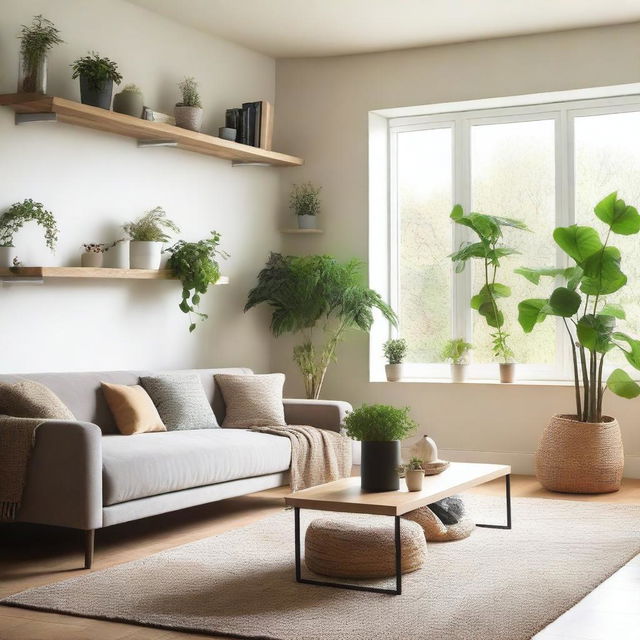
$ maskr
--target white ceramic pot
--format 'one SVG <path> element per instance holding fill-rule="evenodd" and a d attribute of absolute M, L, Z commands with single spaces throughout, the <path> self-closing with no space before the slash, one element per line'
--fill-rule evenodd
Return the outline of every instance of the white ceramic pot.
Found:
<path fill-rule="evenodd" d="M 297 215 L 298 225 L 298 229 L 316 229 L 316 220 L 317 216 L 313 215 Z"/>
<path fill-rule="evenodd" d="M 407 470 L 405 476 L 407 488 L 410 491 L 422 491 L 423 482 L 425 475 L 422 469 L 416 470 Z"/>
<path fill-rule="evenodd" d="M 16 254 L 14 246 L 0 246 L 0 268 L 8 268 L 13 266 L 13 260 Z"/>
<path fill-rule="evenodd" d="M 176 126 L 198 132 L 201 130 L 203 115 L 203 109 L 199 107 L 183 106 L 176 106 L 174 110 L 174 114 L 176 122 Z"/>
<path fill-rule="evenodd" d="M 83 267 L 98 268 L 103 267 L 104 257 L 103 253 L 90 252 L 86 252 L 81 255 L 81 266 Z"/>
<path fill-rule="evenodd" d="M 452 382 L 460 383 L 465 381 L 466 377 L 466 364 L 462 364 L 450 363 L 451 378 Z"/>
<path fill-rule="evenodd" d="M 414 457 L 420 458 L 425 464 L 434 462 L 438 460 L 438 449 L 434 440 L 425 434 L 419 442 L 414 445 L 412 452 Z"/>
<path fill-rule="evenodd" d="M 111 268 L 126 269 L 130 268 L 130 244 L 129 240 L 124 240 L 119 242 L 114 246 L 110 248 L 105 257 L 106 258 L 105 265 Z"/>
<path fill-rule="evenodd" d="M 515 370 L 516 366 L 515 363 L 499 363 L 500 377 L 500 383 L 513 383 L 515 379 Z"/>
<path fill-rule="evenodd" d="M 163 243 L 150 241 L 130 241 L 130 268 L 135 269 L 147 269 L 156 270 L 160 268 Z"/>
<path fill-rule="evenodd" d="M 385 370 L 387 381 L 392 382 L 396 382 L 401 380 L 403 376 L 403 364 L 402 363 L 398 364 L 389 364 L 385 365 Z"/>

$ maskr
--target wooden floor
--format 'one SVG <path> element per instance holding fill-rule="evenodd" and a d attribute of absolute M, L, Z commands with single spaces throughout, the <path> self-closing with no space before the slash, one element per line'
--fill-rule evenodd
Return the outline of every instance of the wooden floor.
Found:
<path fill-rule="evenodd" d="M 281 488 L 112 527 L 96 532 L 96 553 L 93 570 L 98 570 L 145 556 L 238 527 L 281 511 L 287 488 Z M 70 578 L 85 573 L 78 570 L 82 563 L 82 536 L 80 532 L 16 524 L 0 526 L 0 598 L 32 587 Z M 622 569 L 582 602 L 537 636 L 541 640 L 623 640 L 640 637 L 640 559 L 634 564 Z M 161 640 L 212 637 L 165 631 L 129 625 L 0 606 L 0 640 Z M 514 496 L 624 503 L 640 505 L 640 480 L 627 480 L 620 492 L 601 496 L 566 496 L 545 492 L 533 478 L 528 476 L 513 476 L 512 491 Z M 501 495 L 505 488 L 501 479 L 473 490 L 478 493 Z"/>

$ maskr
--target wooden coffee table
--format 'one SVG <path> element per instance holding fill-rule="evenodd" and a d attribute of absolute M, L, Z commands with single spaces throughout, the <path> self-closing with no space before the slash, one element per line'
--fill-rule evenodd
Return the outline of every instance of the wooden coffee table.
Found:
<path fill-rule="evenodd" d="M 409 493 L 404 480 L 400 479 L 400 491 L 374 493 L 362 491 L 359 477 L 346 478 L 292 493 L 285 497 L 285 504 L 294 507 L 295 531 L 295 572 L 297 582 L 302 583 L 362 591 L 400 595 L 402 591 L 400 517 L 411 511 L 479 485 L 501 477 L 505 477 L 506 515 L 506 524 L 476 524 L 477 527 L 511 529 L 510 466 L 490 464 L 453 462 L 445 471 L 438 475 L 425 477 L 422 491 Z M 395 524 L 395 549 L 396 589 L 389 589 L 331 582 L 303 578 L 301 573 L 300 513 L 301 508 L 316 510 L 393 516 Z"/>

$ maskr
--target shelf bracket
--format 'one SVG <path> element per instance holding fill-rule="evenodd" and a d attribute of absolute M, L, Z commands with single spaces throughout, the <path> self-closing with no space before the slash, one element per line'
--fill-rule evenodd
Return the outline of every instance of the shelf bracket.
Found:
<path fill-rule="evenodd" d="M 232 161 L 232 167 L 252 166 L 263 167 L 268 167 L 272 165 L 270 163 L 254 161 Z"/>
<path fill-rule="evenodd" d="M 159 140 L 137 139 L 137 146 L 141 148 L 154 147 L 177 147 L 178 145 L 177 141 L 173 140 Z"/>
<path fill-rule="evenodd" d="M 43 112 L 41 113 L 15 113 L 15 124 L 18 125 L 37 122 L 57 122 L 57 114 L 53 112 Z"/>
<path fill-rule="evenodd" d="M 28 285 L 32 286 L 37 285 L 44 285 L 44 278 L 40 277 L 22 276 L 6 276 L 4 277 L 0 277 L 0 286 L 23 285 Z"/>

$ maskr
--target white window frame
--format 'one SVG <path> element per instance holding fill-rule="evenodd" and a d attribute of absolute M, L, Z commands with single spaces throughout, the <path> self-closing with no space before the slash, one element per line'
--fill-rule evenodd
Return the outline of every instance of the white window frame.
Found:
<path fill-rule="evenodd" d="M 384 295 L 394 309 L 398 309 L 399 279 L 399 252 L 397 180 L 397 135 L 406 131 L 446 128 L 452 129 L 452 202 L 461 204 L 465 210 L 469 210 L 471 190 L 470 143 L 471 127 L 475 125 L 522 121 L 553 120 L 555 129 L 556 226 L 573 224 L 575 218 L 574 139 L 574 122 L 577 117 L 634 111 L 640 111 L 640 83 L 615 87 L 487 100 L 426 106 L 422 115 L 417 115 L 417 108 L 384 110 L 369 113 L 370 229 L 370 285 Z M 560 318 L 556 319 L 556 365 L 518 365 L 519 379 L 532 381 L 566 381 L 572 379 L 572 366 L 565 327 Z M 472 317 L 469 302 L 472 293 L 470 270 L 456 275 L 452 266 L 452 336 L 472 336 Z M 397 337 L 397 330 L 378 316 L 370 337 L 370 380 L 375 381 L 384 380 L 384 360 L 382 356 L 382 342 L 391 337 Z M 449 379 L 449 366 L 444 363 L 406 363 L 405 376 L 409 381 Z M 496 379 L 495 364 L 471 364 L 468 379 L 481 381 Z M 468 231 L 458 225 L 452 225 L 452 250 L 458 247 Z M 561 265 L 567 264 L 565 254 L 557 248 L 557 262 Z"/>

